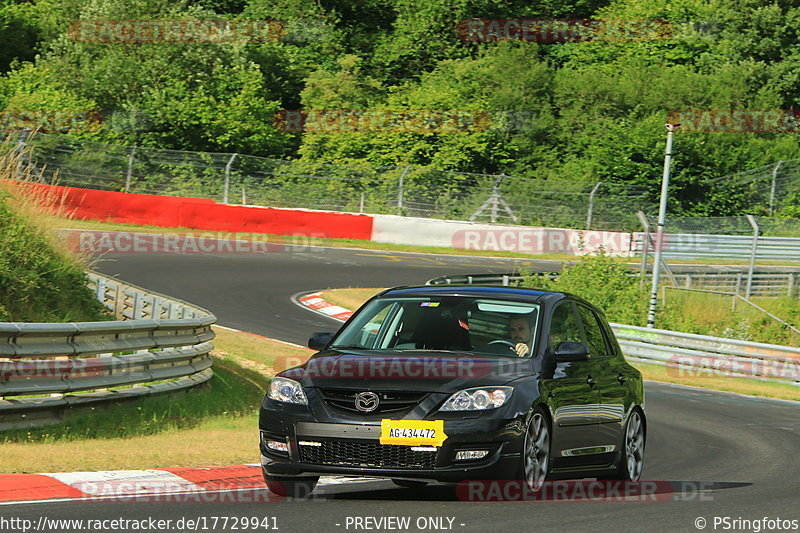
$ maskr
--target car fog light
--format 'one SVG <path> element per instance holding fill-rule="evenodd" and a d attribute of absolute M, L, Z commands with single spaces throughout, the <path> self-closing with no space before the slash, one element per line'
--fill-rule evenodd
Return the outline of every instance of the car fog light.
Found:
<path fill-rule="evenodd" d="M 288 444 L 285 442 L 271 440 L 267 440 L 267 448 L 276 451 L 283 453 L 288 453 Z"/>
<path fill-rule="evenodd" d="M 464 451 L 457 451 L 455 458 L 456 461 L 465 460 L 472 460 L 479 459 L 483 458 L 489 454 L 488 450 L 468 450 Z"/>

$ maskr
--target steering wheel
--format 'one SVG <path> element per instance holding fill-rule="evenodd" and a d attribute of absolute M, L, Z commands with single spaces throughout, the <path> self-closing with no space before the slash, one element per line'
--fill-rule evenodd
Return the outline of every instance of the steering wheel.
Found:
<path fill-rule="evenodd" d="M 510 341 L 504 340 L 495 340 L 488 343 L 487 346 L 492 345 L 499 345 L 497 344 L 509 346 L 508 347 L 513 351 L 517 350 L 516 349 L 516 344 Z"/>

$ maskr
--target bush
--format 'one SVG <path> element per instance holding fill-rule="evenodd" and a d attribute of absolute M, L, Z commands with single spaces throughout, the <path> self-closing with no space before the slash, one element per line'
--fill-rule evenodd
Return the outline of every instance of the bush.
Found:
<path fill-rule="evenodd" d="M 609 321 L 631 325 L 645 325 L 647 316 L 648 296 L 645 288 L 640 287 L 639 278 L 633 276 L 626 265 L 619 263 L 601 248 L 596 254 L 581 256 L 577 263 L 565 266 L 560 276 L 554 280 L 544 277 L 535 276 L 527 272 L 522 272 L 524 285 L 562 292 L 567 292 L 585 298 L 604 312 Z"/>

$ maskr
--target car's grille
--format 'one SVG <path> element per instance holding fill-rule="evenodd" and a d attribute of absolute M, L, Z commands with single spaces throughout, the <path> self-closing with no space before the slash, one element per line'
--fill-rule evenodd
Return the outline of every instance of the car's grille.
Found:
<path fill-rule="evenodd" d="M 373 391 L 379 396 L 379 403 L 378 408 L 372 411 L 368 414 L 380 414 L 401 411 L 413 408 L 421 402 L 428 393 L 422 392 L 394 391 Z M 319 389 L 322 396 L 326 403 L 337 408 L 353 412 L 363 413 L 355 407 L 355 397 L 362 391 L 358 390 L 336 389 L 326 389 Z"/>
<path fill-rule="evenodd" d="M 350 440 L 313 440 L 314 445 L 300 443 L 301 462 L 313 464 L 350 466 L 361 467 L 378 467 L 408 469 L 433 469 L 436 461 L 436 451 L 424 451 L 416 450 L 409 446 L 393 445 L 384 445 L 377 442 Z"/>

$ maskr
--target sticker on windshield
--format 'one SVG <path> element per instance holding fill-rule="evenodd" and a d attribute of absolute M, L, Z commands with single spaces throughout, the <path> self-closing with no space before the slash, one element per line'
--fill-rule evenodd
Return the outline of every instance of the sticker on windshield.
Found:
<path fill-rule="evenodd" d="M 422 307 L 438 307 L 440 304 L 440 302 L 421 302 L 420 305 Z"/>

